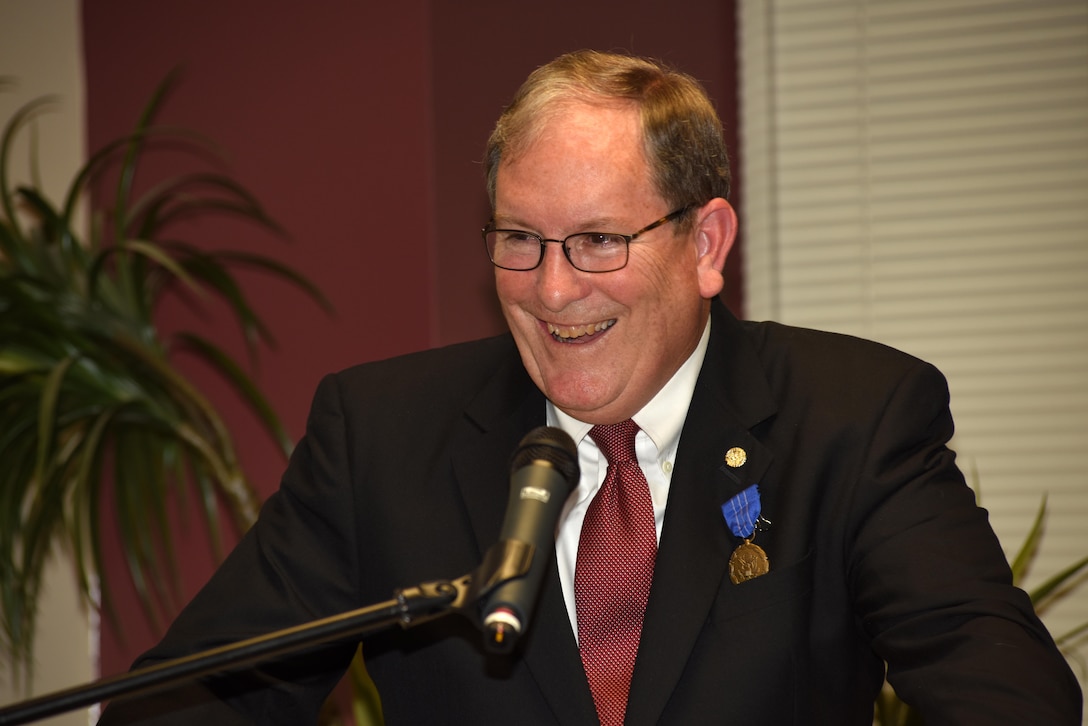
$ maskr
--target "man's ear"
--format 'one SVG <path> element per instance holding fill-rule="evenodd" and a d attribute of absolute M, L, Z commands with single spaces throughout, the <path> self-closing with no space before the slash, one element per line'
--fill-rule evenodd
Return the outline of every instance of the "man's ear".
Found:
<path fill-rule="evenodd" d="M 718 295 L 724 287 L 724 280 L 722 272 L 726 259 L 735 241 L 737 230 L 737 216 L 729 202 L 722 198 L 714 198 L 695 212 L 695 241 L 697 253 L 697 271 L 701 296 L 706 300 Z"/>

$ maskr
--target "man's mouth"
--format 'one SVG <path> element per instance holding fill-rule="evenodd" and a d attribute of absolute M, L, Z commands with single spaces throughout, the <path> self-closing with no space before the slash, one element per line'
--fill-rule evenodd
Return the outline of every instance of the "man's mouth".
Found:
<path fill-rule="evenodd" d="M 547 328 L 550 335 L 557 341 L 567 343 L 572 343 L 595 335 L 606 330 L 616 323 L 615 318 L 597 323 L 577 326 L 569 326 L 563 327 L 548 323 Z"/>

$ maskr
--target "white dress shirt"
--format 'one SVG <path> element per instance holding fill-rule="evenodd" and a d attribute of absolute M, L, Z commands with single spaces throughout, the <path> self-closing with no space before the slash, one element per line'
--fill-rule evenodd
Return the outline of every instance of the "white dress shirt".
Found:
<path fill-rule="evenodd" d="M 653 504 L 657 536 L 660 540 L 674 462 L 683 426 L 709 341 L 710 324 L 709 319 L 697 347 L 666 384 L 633 418 L 640 429 L 635 442 L 638 461 L 647 479 Z M 608 463 L 588 433 L 593 425 L 575 419 L 559 410 L 548 400 L 546 418 L 548 425 L 561 428 L 577 443 L 580 469 L 580 481 L 568 499 L 560 515 L 556 536 L 556 557 L 565 603 L 574 632 L 577 637 L 577 621 L 574 588 L 574 577 L 580 533 L 587 508 L 603 483 Z"/>

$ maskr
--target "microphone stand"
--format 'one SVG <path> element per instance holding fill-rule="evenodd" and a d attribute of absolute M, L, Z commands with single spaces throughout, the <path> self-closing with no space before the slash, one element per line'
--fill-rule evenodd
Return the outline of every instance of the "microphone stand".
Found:
<path fill-rule="evenodd" d="M 149 666 L 34 698 L 0 709 L 0 726 L 25 724 L 115 697 L 156 690 L 186 680 L 224 671 L 321 644 L 366 636 L 397 625 L 406 628 L 454 612 L 467 616 L 479 626 L 478 603 L 498 587 L 527 573 L 533 558 L 533 546 L 525 542 L 503 539 L 488 550 L 481 565 L 472 573 L 451 581 L 437 581 L 395 591 L 393 599 L 359 609 Z"/>

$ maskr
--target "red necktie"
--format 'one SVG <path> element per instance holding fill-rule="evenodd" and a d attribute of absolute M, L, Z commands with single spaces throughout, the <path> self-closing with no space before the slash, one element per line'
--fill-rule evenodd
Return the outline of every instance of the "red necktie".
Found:
<path fill-rule="evenodd" d="M 652 578 L 657 546 L 653 507 L 646 478 L 638 464 L 635 449 L 635 436 L 639 429 L 633 421 L 629 420 L 614 425 L 594 427 L 589 434 L 608 461 L 607 473 L 601 488 L 587 509 L 578 546 L 575 579 L 575 593 L 580 654 L 602 726 L 619 726 L 623 723 L 630 684 Z"/>

